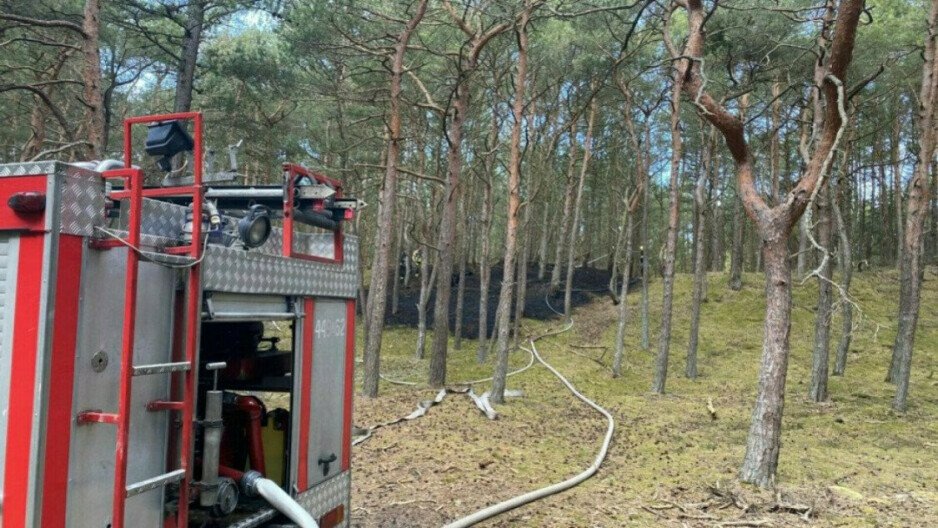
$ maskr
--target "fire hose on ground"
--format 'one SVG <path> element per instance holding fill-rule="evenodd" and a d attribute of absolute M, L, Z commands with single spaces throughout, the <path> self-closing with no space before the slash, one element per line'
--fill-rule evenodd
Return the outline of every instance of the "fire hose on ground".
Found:
<path fill-rule="evenodd" d="M 566 326 L 558 330 L 548 332 L 530 339 L 530 348 L 520 347 L 531 355 L 531 364 L 509 374 L 516 374 L 528 369 L 533 363 L 535 359 L 550 371 L 571 393 L 605 418 L 607 423 L 606 432 L 599 450 L 592 464 L 580 473 L 570 478 L 511 498 L 479 510 L 467 516 L 447 524 L 442 528 L 466 528 L 493 517 L 530 503 L 567 490 L 580 484 L 594 475 L 606 458 L 615 431 L 615 419 L 607 410 L 578 391 L 573 384 L 551 365 L 544 360 L 537 350 L 536 341 L 566 332 L 573 327 L 573 319 L 571 317 Z M 387 425 L 416 418 L 423 415 L 429 407 L 441 401 L 446 392 L 445 388 L 433 402 L 421 407 L 411 415 L 379 426 Z M 371 436 L 372 427 L 366 437 L 361 437 L 357 443 L 365 440 Z M 559 314 L 551 305 L 545 296 L 545 301 L 550 309 Z M 491 378 L 473 381 L 469 383 L 478 383 L 490 380 Z"/>

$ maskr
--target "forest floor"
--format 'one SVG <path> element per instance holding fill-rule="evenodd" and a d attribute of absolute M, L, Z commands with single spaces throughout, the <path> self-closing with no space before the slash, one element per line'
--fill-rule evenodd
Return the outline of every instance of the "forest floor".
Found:
<path fill-rule="evenodd" d="M 574 310 L 574 330 L 538 342 L 541 354 L 585 394 L 612 412 L 618 423 L 609 456 L 597 475 L 571 490 L 513 511 L 481 525 L 489 527 L 754 526 L 938 526 L 938 309 L 938 270 L 927 270 L 913 368 L 909 412 L 898 416 L 889 410 L 894 388 L 883 381 L 896 324 L 897 273 L 873 270 L 855 275 L 852 295 L 860 308 L 845 377 L 831 377 L 829 403 L 817 404 L 807 401 L 817 288 L 815 280 L 795 287 L 790 360 L 778 489 L 771 493 L 738 483 L 736 475 L 743 454 L 759 368 L 764 303 L 762 275 L 746 274 L 742 291 L 729 291 L 724 274 L 709 274 L 709 299 L 702 309 L 698 380 L 683 377 L 690 313 L 690 276 L 677 277 L 669 378 L 665 397 L 650 394 L 654 354 L 640 348 L 640 290 L 629 295 L 631 320 L 627 337 L 625 375 L 613 380 L 608 368 L 579 354 L 600 358 L 604 350 L 569 345 L 613 345 L 616 311 L 608 297 L 598 297 Z M 593 461 L 606 426 L 603 418 L 577 400 L 540 365 L 509 379 L 509 388 L 523 389 L 524 395 L 498 407 L 499 420 L 488 421 L 464 395 L 451 395 L 422 418 L 381 429 L 353 451 L 352 527 L 436 527 L 491 504 L 579 473 Z M 411 387 L 382 383 L 380 399 L 356 398 L 355 424 L 366 426 L 403 416 L 436 393 L 422 385 Z M 414 359 L 415 331 L 407 326 L 388 329 L 382 359 L 383 373 L 392 378 L 424 382 L 428 361 Z M 449 352 L 448 379 L 454 382 L 491 375 L 492 364 L 475 364 L 475 341 L 464 341 L 462 349 Z M 661 282 L 657 278 L 650 287 L 652 350 L 656 350 L 661 304 Z M 562 324 L 562 320 L 524 320 L 524 333 L 535 334 Z M 840 334 L 839 313 L 833 319 L 832 357 Z M 527 364 L 528 354 L 520 350 L 511 356 L 512 365 Z M 608 348 L 602 360 L 608 366 L 612 352 Z M 717 419 L 706 409 L 710 399 Z"/>

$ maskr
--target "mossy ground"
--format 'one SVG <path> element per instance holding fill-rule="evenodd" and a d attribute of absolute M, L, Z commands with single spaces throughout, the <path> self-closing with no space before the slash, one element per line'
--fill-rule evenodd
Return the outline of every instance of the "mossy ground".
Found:
<path fill-rule="evenodd" d="M 538 342 L 540 353 L 587 395 L 611 411 L 619 421 L 609 457 L 596 476 L 573 490 L 519 509 L 488 522 L 485 526 L 717 526 L 720 522 L 748 520 L 767 526 L 938 526 L 938 358 L 938 276 L 932 268 L 927 273 L 915 351 L 909 412 L 899 416 L 889 410 L 894 387 L 883 381 L 895 328 L 898 281 L 894 271 L 873 271 L 856 274 L 852 294 L 860 308 L 845 377 L 831 377 L 829 403 L 813 404 L 805 398 L 809 381 L 817 286 L 815 280 L 795 287 L 790 363 L 777 494 L 738 484 L 736 474 L 743 453 L 760 360 L 764 306 L 762 275 L 746 274 L 742 291 L 729 291 L 724 274 L 709 275 L 709 298 L 702 310 L 698 380 L 683 377 L 690 313 L 691 277 L 677 277 L 669 378 L 665 397 L 649 394 L 661 306 L 661 282 L 651 285 L 651 352 L 640 348 L 640 292 L 629 295 L 631 320 L 626 341 L 626 373 L 614 380 L 608 369 L 573 352 L 600 357 L 602 349 L 572 349 L 569 344 L 613 345 L 615 309 L 607 299 L 577 309 L 573 331 Z M 510 379 L 509 387 L 524 389 L 524 396 L 499 407 L 500 419 L 487 421 L 464 396 L 452 395 L 421 419 L 377 431 L 372 439 L 354 449 L 353 526 L 438 526 L 484 506 L 578 473 L 592 462 L 605 427 L 601 417 L 574 398 L 546 369 L 538 366 Z M 432 398 L 433 390 L 382 383 L 380 399 L 356 398 L 355 424 L 366 426 L 410 413 L 419 400 Z M 414 359 L 414 329 L 390 328 L 383 349 L 383 373 L 393 378 L 424 381 L 428 362 Z M 492 366 L 475 364 L 475 342 L 465 341 L 461 350 L 450 352 L 448 379 L 455 382 L 490 375 Z M 773 510 L 778 503 L 811 506 L 810 515 Z M 525 333 L 535 334 L 561 323 L 525 321 Z M 713 485 L 738 497 L 737 507 L 713 496 Z M 833 320 L 832 356 L 841 332 L 839 314 Z M 527 352 L 514 352 L 512 365 L 527 363 Z M 706 407 L 711 398 L 718 417 L 713 421 Z"/>

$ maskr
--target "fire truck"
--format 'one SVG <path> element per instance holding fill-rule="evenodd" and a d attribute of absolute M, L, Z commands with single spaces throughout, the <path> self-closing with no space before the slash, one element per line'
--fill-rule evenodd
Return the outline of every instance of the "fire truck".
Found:
<path fill-rule="evenodd" d="M 0 468 L 1 528 L 47 528 L 332 527 L 349 525 L 350 457 L 358 251 L 356 238 L 343 234 L 343 225 L 363 203 L 343 196 L 342 183 L 296 164 L 284 164 L 282 185 L 237 184 L 237 166 L 216 171 L 211 150 L 203 145 L 203 115 L 195 112 L 127 118 L 124 124 L 123 160 L 84 163 L 34 162 L 0 165 Z"/>

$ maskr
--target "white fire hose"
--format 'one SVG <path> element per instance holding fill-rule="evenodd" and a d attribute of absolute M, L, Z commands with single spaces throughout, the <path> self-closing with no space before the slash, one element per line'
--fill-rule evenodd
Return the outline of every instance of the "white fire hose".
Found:
<path fill-rule="evenodd" d="M 607 422 L 607 428 L 605 436 L 599 451 L 592 465 L 577 475 L 568 479 L 512 498 L 477 511 L 470 515 L 447 524 L 443 528 L 464 528 L 472 526 L 480 522 L 513 509 L 546 497 L 569 489 L 576 486 L 594 475 L 605 459 L 614 433 L 615 421 L 613 417 L 608 411 L 580 393 L 569 381 L 539 355 L 534 340 L 568 331 L 574 323 L 571 318 L 568 325 L 561 330 L 549 333 L 530 340 L 531 349 L 523 348 L 529 352 L 543 365 L 549 370 L 579 399 L 604 416 Z"/>
<path fill-rule="evenodd" d="M 248 471 L 242 479 L 241 484 L 249 496 L 258 495 L 264 499 L 275 509 L 287 517 L 300 528 L 319 528 L 318 524 L 309 513 L 278 485 L 273 481 L 263 477 L 255 471 Z"/>

